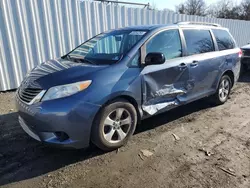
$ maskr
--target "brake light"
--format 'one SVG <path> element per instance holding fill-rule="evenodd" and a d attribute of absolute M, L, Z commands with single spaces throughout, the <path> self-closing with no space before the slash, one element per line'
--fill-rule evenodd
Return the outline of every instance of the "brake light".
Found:
<path fill-rule="evenodd" d="M 242 57 L 243 53 L 241 49 L 240 48 L 240 50 L 238 54 L 240 59 Z"/>

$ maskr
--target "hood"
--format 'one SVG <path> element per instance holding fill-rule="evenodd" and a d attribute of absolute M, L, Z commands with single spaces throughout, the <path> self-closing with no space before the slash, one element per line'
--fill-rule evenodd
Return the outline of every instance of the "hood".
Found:
<path fill-rule="evenodd" d="M 241 47 L 241 49 L 250 49 L 250 44 L 248 45 L 244 45 L 246 46 Z"/>
<path fill-rule="evenodd" d="M 43 63 L 34 68 L 25 78 L 22 84 L 23 85 L 25 85 L 25 87 L 47 89 L 54 86 L 77 82 L 78 81 L 82 81 L 85 79 L 90 79 L 92 73 L 106 68 L 110 65 L 94 65 L 74 62 L 63 59 L 53 59 L 55 60 L 50 60 Z"/>

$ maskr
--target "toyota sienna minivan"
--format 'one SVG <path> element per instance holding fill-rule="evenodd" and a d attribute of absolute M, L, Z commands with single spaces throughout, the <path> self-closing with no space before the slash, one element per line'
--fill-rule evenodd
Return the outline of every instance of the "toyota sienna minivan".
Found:
<path fill-rule="evenodd" d="M 210 96 L 218 105 L 226 102 L 233 86 L 239 77 L 241 50 L 237 47 L 234 39 L 227 29 L 215 24 L 183 22 L 178 24 L 138 26 L 122 28 L 102 33 L 90 39 L 62 57 L 44 62 L 27 74 L 17 91 L 16 98 L 19 115 L 19 122 L 25 132 L 38 141 L 54 145 L 70 148 L 83 148 L 93 143 L 103 150 L 112 150 L 124 145 L 134 132 L 137 125 L 141 120 L 202 98 Z"/>

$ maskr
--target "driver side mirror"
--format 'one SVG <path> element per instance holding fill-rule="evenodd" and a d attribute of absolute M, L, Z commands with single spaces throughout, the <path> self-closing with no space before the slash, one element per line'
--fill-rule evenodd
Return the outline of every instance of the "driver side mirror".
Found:
<path fill-rule="evenodd" d="M 148 53 L 146 56 L 145 61 L 145 65 L 150 65 L 163 64 L 165 61 L 165 57 L 163 53 L 155 52 L 151 52 L 153 53 Z"/>

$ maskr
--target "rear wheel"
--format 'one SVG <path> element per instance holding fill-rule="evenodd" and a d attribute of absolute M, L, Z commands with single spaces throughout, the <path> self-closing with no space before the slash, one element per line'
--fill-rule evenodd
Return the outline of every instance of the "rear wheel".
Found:
<path fill-rule="evenodd" d="M 98 147 L 103 150 L 107 151 L 116 149 L 124 145 L 128 140 L 134 132 L 137 122 L 137 114 L 135 109 L 133 105 L 128 102 L 128 101 L 120 99 L 113 102 L 104 107 L 99 114 L 93 126 L 91 138 L 92 142 Z"/>
<path fill-rule="evenodd" d="M 231 90 L 232 84 L 231 78 L 227 75 L 223 75 L 221 79 L 218 87 L 216 92 L 213 96 L 213 100 L 214 100 L 216 104 L 223 104 L 227 101 Z"/>

